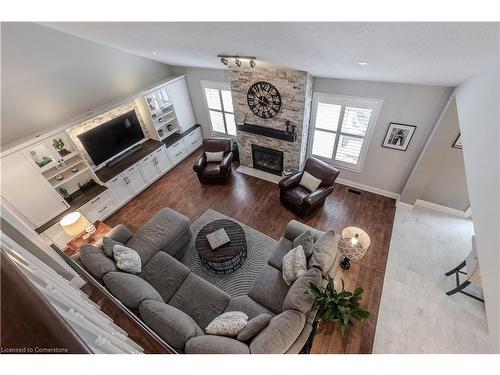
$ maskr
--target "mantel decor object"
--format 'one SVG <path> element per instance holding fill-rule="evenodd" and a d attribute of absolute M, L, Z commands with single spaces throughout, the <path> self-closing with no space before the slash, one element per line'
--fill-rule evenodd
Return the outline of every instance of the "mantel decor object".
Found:
<path fill-rule="evenodd" d="M 63 157 L 70 154 L 71 152 L 65 148 L 65 145 L 62 139 L 60 138 L 58 139 L 53 139 L 52 145 L 58 152 Z"/>
<path fill-rule="evenodd" d="M 368 234 L 360 228 L 354 227 L 347 227 L 342 231 L 340 240 L 338 242 L 338 250 L 344 257 L 340 263 L 340 267 L 345 270 L 348 270 L 350 267 L 350 260 L 358 260 L 362 258 L 370 246 L 370 238 Z"/>

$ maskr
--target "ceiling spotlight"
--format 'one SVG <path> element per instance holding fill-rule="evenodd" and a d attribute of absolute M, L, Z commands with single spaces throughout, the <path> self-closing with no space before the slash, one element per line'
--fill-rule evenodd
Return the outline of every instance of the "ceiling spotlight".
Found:
<path fill-rule="evenodd" d="M 357 64 L 361 66 L 365 66 L 369 64 L 366 62 L 358 62 Z"/>
<path fill-rule="evenodd" d="M 158 53 L 155 51 L 150 52 L 153 54 L 151 55 L 155 55 Z"/>
<path fill-rule="evenodd" d="M 256 67 L 254 66 L 256 65 L 254 60 L 252 58 L 250 61 L 250 67 L 252 68 Z"/>
<path fill-rule="evenodd" d="M 234 62 L 238 67 L 241 67 L 241 62 L 238 57 L 235 57 Z"/>
<path fill-rule="evenodd" d="M 221 58 L 221 63 L 222 63 L 227 66 L 228 64 L 228 60 L 226 58 L 222 57 Z"/>

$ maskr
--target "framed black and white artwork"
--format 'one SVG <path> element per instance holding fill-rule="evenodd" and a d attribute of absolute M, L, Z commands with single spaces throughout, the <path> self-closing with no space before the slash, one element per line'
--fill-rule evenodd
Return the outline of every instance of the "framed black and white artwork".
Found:
<path fill-rule="evenodd" d="M 406 151 L 414 133 L 417 126 L 398 123 L 391 122 L 387 130 L 382 146 L 388 148 L 390 148 L 402 151 Z"/>
<path fill-rule="evenodd" d="M 461 133 L 459 133 L 459 134 L 455 140 L 452 146 L 454 148 L 459 149 L 463 149 L 463 146 L 461 137 Z"/>

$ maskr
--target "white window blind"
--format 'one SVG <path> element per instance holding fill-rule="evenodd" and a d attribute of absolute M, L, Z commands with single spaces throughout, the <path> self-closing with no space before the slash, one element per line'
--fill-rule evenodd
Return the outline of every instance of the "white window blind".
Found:
<path fill-rule="evenodd" d="M 310 154 L 345 169 L 360 171 L 368 148 L 372 129 L 376 121 L 382 101 L 375 99 L 344 97 L 319 93 L 314 93 L 313 104 L 313 115 L 312 122 L 313 126 Z"/>
<path fill-rule="evenodd" d="M 219 82 L 201 81 L 208 113 L 212 129 L 214 132 L 223 134 L 236 135 L 236 127 L 234 117 L 234 112 L 230 88 L 228 83 Z"/>

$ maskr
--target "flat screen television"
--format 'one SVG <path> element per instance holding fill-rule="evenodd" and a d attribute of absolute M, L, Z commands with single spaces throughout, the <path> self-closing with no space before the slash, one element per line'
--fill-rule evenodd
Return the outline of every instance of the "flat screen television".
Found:
<path fill-rule="evenodd" d="M 110 159 L 121 152 L 145 138 L 145 137 L 134 109 L 112 120 L 94 128 L 82 134 L 78 135 L 79 140 L 96 166 Z"/>

